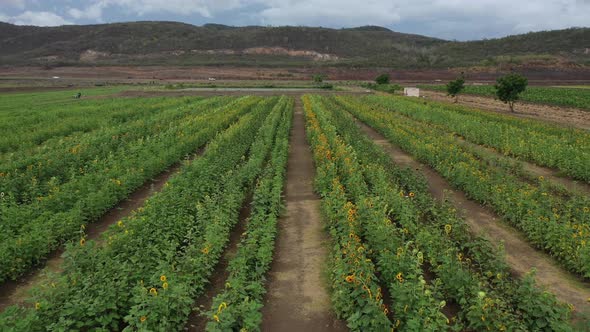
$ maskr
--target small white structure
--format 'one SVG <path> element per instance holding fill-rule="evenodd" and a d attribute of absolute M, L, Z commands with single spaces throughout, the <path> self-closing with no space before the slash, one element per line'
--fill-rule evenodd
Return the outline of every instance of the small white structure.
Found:
<path fill-rule="evenodd" d="M 216 81 L 216 79 L 212 77 L 208 78 L 209 81 Z"/>
<path fill-rule="evenodd" d="M 420 89 L 418 88 L 404 88 L 404 96 L 415 97 L 420 97 Z"/>

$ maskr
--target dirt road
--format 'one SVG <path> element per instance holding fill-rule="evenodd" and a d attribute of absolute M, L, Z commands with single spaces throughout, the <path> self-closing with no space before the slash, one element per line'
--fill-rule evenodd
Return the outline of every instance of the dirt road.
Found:
<path fill-rule="evenodd" d="M 320 199 L 314 194 L 312 184 L 315 172 L 311 152 L 305 138 L 305 129 L 303 112 L 300 98 L 297 98 L 292 131 L 291 131 L 286 190 L 286 213 L 279 221 L 279 233 L 276 244 L 274 260 L 269 275 L 268 291 L 262 312 L 263 316 L 262 331 L 298 332 L 303 331 L 347 331 L 346 327 L 331 311 L 330 299 L 327 291 L 328 283 L 323 277 L 327 260 L 329 239 L 323 228 L 320 210 Z"/>

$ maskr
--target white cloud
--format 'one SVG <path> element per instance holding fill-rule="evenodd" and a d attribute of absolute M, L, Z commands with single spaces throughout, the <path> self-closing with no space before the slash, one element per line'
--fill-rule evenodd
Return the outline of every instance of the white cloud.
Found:
<path fill-rule="evenodd" d="M 274 25 L 304 25 L 327 26 L 344 26 L 349 27 L 363 25 L 391 25 L 400 21 L 401 18 L 395 1 L 379 1 L 371 0 L 367 1 L 345 0 L 336 1 L 332 0 L 300 1 L 293 1 L 285 0 L 283 1 L 267 1 L 268 7 L 260 13 L 262 23 Z"/>
<path fill-rule="evenodd" d="M 0 22 L 7 22 L 9 21 L 9 17 L 1 13 L 0 14 Z"/>
<path fill-rule="evenodd" d="M 99 1 L 89 6 L 82 10 L 75 8 L 71 8 L 67 11 L 69 15 L 75 19 L 87 19 L 102 22 L 103 10 L 109 5 L 107 1 Z"/>
<path fill-rule="evenodd" d="M 590 22 L 590 0 L 524 0 L 520 1 L 506 0 L 370 0 L 361 1 L 340 0 L 257 0 L 266 8 L 258 15 L 262 23 L 276 25 L 290 24 L 305 25 L 318 25 L 340 27 L 348 27 L 367 24 L 376 25 L 385 25 L 394 29 L 399 29 L 409 32 L 423 33 L 450 38 L 477 38 L 551 29 L 559 29 L 574 26 L 587 26 Z"/>
<path fill-rule="evenodd" d="M 42 11 L 40 12 L 28 11 L 22 12 L 22 14 L 8 18 L 7 22 L 8 21 L 14 24 L 19 25 L 51 26 L 56 26 L 73 24 L 60 16 L 54 13 Z"/>
<path fill-rule="evenodd" d="M 382 25 L 395 30 L 429 35 L 450 39 L 470 39 L 500 36 L 540 30 L 558 29 L 574 26 L 588 26 L 590 22 L 590 0 L 374 0 L 169 0 L 59 0 L 71 4 L 62 11 L 54 8 L 56 0 L 0 0 L 0 8 L 11 16 L 19 5 L 23 11 L 41 7 L 40 12 L 26 12 L 18 16 L 28 13 L 45 13 L 45 17 L 37 15 L 36 21 L 50 22 L 54 24 L 62 24 L 68 21 L 57 15 L 64 15 L 72 21 L 84 20 L 93 22 L 112 21 L 112 17 L 123 17 L 127 20 L 140 20 L 144 17 L 189 22 L 214 22 L 232 25 L 240 23 L 270 25 L 307 25 L 331 27 L 350 27 L 364 25 Z M 35 2 L 42 7 L 26 6 Z M 52 10 L 54 17 L 48 16 Z M 28 17 L 28 21 L 32 23 L 32 17 Z M 24 16 L 20 21 L 27 20 Z"/>
<path fill-rule="evenodd" d="M 494 32 L 500 35 L 550 29 L 559 29 L 574 26 L 587 26 L 590 21 L 590 1 L 570 0 L 551 0 L 537 1 L 529 0 L 516 2 L 512 0 L 449 1 L 437 0 L 433 2 L 421 0 L 415 0 L 400 8 L 400 14 L 404 21 L 411 21 L 425 24 L 426 27 L 435 26 L 448 34 L 467 33 L 472 30 Z M 444 27 L 444 22 L 456 23 L 448 29 Z"/>
<path fill-rule="evenodd" d="M 166 12 L 181 15 L 198 14 L 204 17 L 210 17 L 218 12 L 230 10 L 243 6 L 246 2 L 242 0 L 158 0 L 121 0 L 117 1 L 112 1 L 120 6 L 123 6 L 135 11 L 141 15 L 149 13 Z"/>

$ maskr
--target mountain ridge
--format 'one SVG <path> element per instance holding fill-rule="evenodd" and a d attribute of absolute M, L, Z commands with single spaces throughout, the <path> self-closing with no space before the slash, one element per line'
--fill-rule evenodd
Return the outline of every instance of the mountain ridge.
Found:
<path fill-rule="evenodd" d="M 560 30 L 544 31 L 484 40 L 461 42 L 393 31 L 384 27 L 370 26 L 336 29 L 320 27 L 300 27 L 296 26 L 268 27 L 256 26 L 236 27 L 212 23 L 201 26 L 169 21 L 141 21 L 119 23 L 49 27 L 21 26 L 0 22 L 0 64 L 15 66 L 39 65 L 48 66 L 71 65 L 213 65 L 278 66 L 330 66 L 416 68 L 445 68 L 477 66 L 520 65 L 526 64 L 547 65 L 566 64 L 570 66 L 590 66 L 590 28 L 572 28 Z"/>

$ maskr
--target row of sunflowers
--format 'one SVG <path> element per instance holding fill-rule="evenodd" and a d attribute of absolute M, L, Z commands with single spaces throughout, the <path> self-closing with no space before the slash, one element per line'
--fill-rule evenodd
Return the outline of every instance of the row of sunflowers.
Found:
<path fill-rule="evenodd" d="M 246 97 L 230 102 L 231 107 L 224 107 L 211 110 L 211 121 L 195 120 L 194 124 L 218 129 L 228 126 L 221 134 L 212 133 L 213 138 L 207 145 L 203 154 L 192 161 L 187 161 L 178 173 L 171 178 L 162 191 L 151 196 L 143 207 L 110 227 L 99 241 L 87 240 L 83 237 L 67 245 L 64 255 L 63 271 L 59 275 L 49 276 L 44 284 L 36 289 L 26 304 L 9 307 L 0 315 L 1 330 L 29 331 L 46 330 L 181 330 L 192 311 L 195 298 L 202 294 L 214 269 L 228 242 L 230 232 L 239 219 L 239 211 L 272 154 L 273 144 L 282 119 L 289 102 L 283 99 Z M 217 117 L 228 122 L 225 126 L 216 121 Z M 197 139 L 199 133 L 188 135 Z"/>
<path fill-rule="evenodd" d="M 254 98 L 235 100 L 187 100 L 179 106 L 169 101 L 162 101 L 163 110 L 153 109 L 150 116 L 125 122 L 117 126 L 98 129 L 90 132 L 47 142 L 40 147 L 41 152 L 30 155 L 26 153 L 17 154 L 2 166 L 0 209 L 0 281 L 18 278 L 35 265 L 41 262 L 54 250 L 66 242 L 80 237 L 81 228 L 95 221 L 147 181 L 196 151 L 214 137 L 218 131 L 227 127 L 259 101 Z"/>
<path fill-rule="evenodd" d="M 386 153 L 360 132 L 351 113 L 352 109 L 338 98 L 310 96 L 306 98 L 306 113 L 308 120 L 308 134 L 313 147 L 318 170 L 317 187 L 324 200 L 324 208 L 333 235 L 350 232 L 334 238 L 332 274 L 334 307 L 352 330 L 445 330 L 567 330 L 570 308 L 557 302 L 553 296 L 538 289 L 530 275 L 521 281 L 511 277 L 501 252 L 485 240 L 470 235 L 465 224 L 450 205 L 437 205 L 429 194 L 424 180 L 410 170 L 397 168 Z M 347 236 L 355 240 L 352 247 L 346 240 Z M 543 318 L 536 315 L 540 311 L 548 313 Z M 383 315 L 373 308 L 381 308 Z M 363 282 L 357 282 L 360 275 Z"/>
<path fill-rule="evenodd" d="M 523 232 L 532 244 L 554 256 L 564 267 L 585 278 L 590 277 L 590 247 L 587 243 L 590 239 L 590 199 L 582 193 L 575 192 L 557 193 L 554 189 L 542 176 L 532 181 L 517 175 L 506 169 L 479 157 L 474 148 L 463 144 L 459 144 L 453 134 L 443 130 L 436 125 L 416 120 L 397 110 L 404 110 L 408 102 L 393 100 L 394 104 L 364 103 L 349 99 L 340 99 L 342 103 L 346 104 L 352 114 L 373 127 L 380 132 L 390 141 L 437 171 L 457 188 L 465 192 L 470 198 L 490 207 L 507 222 Z"/>

